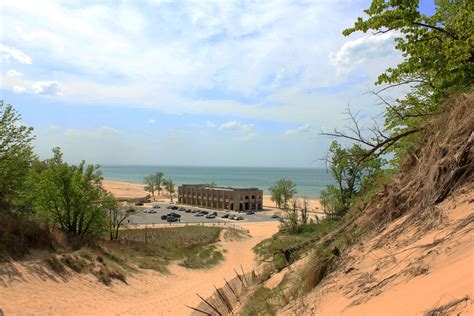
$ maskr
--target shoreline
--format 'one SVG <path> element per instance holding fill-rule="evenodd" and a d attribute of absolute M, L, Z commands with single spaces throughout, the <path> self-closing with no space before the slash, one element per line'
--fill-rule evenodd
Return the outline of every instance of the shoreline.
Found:
<path fill-rule="evenodd" d="M 117 199 L 126 200 L 140 199 L 145 197 L 150 193 L 144 190 L 145 185 L 137 183 L 123 181 L 105 180 L 105 178 L 102 182 L 102 187 L 116 197 Z M 276 208 L 274 203 L 271 200 L 271 196 L 267 194 L 263 194 L 263 209 L 266 210 L 273 211 L 282 212 L 283 210 Z M 321 207 L 320 200 L 315 198 L 307 198 L 310 213 L 322 213 L 322 209 Z M 162 193 L 161 195 L 155 196 L 155 200 L 159 202 L 169 200 L 169 196 Z"/>

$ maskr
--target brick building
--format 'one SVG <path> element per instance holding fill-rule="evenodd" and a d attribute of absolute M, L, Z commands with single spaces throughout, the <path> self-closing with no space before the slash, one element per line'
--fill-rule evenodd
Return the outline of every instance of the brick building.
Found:
<path fill-rule="evenodd" d="M 206 184 L 184 184 L 178 187 L 178 203 L 204 207 L 239 211 L 254 210 L 258 210 L 262 209 L 263 201 L 263 191 L 256 188 L 243 188 L 221 187 L 210 186 Z"/>

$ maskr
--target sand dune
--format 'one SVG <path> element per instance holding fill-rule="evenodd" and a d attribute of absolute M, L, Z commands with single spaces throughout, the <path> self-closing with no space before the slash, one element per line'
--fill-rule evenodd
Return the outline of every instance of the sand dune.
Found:
<path fill-rule="evenodd" d="M 144 271 L 128 278 L 129 285 L 114 282 L 112 287 L 107 287 L 97 281 L 94 277 L 87 275 L 78 275 L 66 280 L 48 277 L 51 273 L 42 269 L 38 270 L 38 264 L 34 262 L 15 263 L 9 270 L 17 272 L 0 274 L 0 300 L 0 306 L 6 315 L 130 315 L 186 315 L 191 313 L 185 305 L 197 306 L 200 300 L 195 293 L 208 297 L 214 290 L 213 285 L 220 286 L 225 284 L 224 278 L 230 280 L 235 276 L 234 269 L 242 267 L 249 272 L 255 265 L 252 249 L 255 244 L 277 232 L 277 222 L 243 224 L 250 232 L 252 237 L 243 241 L 221 242 L 221 246 L 225 249 L 225 261 L 215 267 L 205 270 L 191 270 L 176 265 L 170 266 L 170 275 L 165 275 L 152 271 Z"/>

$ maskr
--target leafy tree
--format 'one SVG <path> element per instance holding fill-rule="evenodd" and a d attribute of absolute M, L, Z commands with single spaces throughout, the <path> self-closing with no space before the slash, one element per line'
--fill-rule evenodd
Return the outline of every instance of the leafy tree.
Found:
<path fill-rule="evenodd" d="M 108 209 L 109 229 L 109 236 L 110 240 L 118 240 L 120 228 L 125 226 L 129 217 L 130 217 L 131 213 L 116 203 L 114 205 L 110 205 Z"/>
<path fill-rule="evenodd" d="M 21 124 L 21 116 L 15 111 L 11 105 L 6 105 L 0 99 L 0 195 L 0 212 L 10 211 L 18 208 L 22 206 L 23 202 L 21 198 L 24 194 L 26 188 L 25 183 L 33 157 L 31 142 L 33 139 L 31 128 Z"/>
<path fill-rule="evenodd" d="M 86 165 L 84 161 L 77 166 L 69 165 L 63 161 L 61 152 L 59 148 L 53 149 L 54 157 L 43 162 L 42 166 L 35 168 L 30 178 L 31 198 L 39 215 L 53 222 L 66 232 L 81 237 L 100 235 L 108 229 L 107 217 L 107 211 L 116 207 L 116 200 L 101 187 L 101 174 L 97 171 L 100 166 Z"/>
<path fill-rule="evenodd" d="M 383 173 L 382 166 L 384 160 L 380 158 L 373 158 L 367 159 L 367 150 L 356 144 L 349 148 L 343 148 L 337 141 L 333 141 L 330 146 L 328 159 L 329 167 L 329 172 L 336 181 L 336 185 L 329 185 L 325 190 L 321 192 L 321 203 L 326 212 L 333 215 L 342 216 L 350 206 L 356 196 L 362 192 L 366 192 L 372 184 L 374 179 Z"/>
<path fill-rule="evenodd" d="M 279 179 L 274 186 L 270 187 L 269 190 L 271 193 L 271 198 L 273 202 L 275 202 L 278 208 L 282 207 L 287 208 L 289 200 L 297 193 L 296 186 L 291 180 L 285 179 Z"/>
<path fill-rule="evenodd" d="M 144 178 L 145 188 L 144 186 L 145 191 L 150 192 L 153 198 L 154 201 L 155 199 L 155 194 L 154 194 L 156 189 L 155 182 L 156 184 L 154 176 L 148 176 Z"/>
<path fill-rule="evenodd" d="M 372 30 L 376 34 L 392 32 L 397 35 L 395 48 L 402 52 L 403 60 L 400 64 L 393 68 L 388 68 L 385 73 L 380 75 L 376 84 L 386 84 L 379 92 L 395 86 L 408 85 L 410 89 L 406 96 L 390 102 L 386 99 L 380 98 L 387 107 L 385 114 L 385 129 L 390 133 L 379 148 L 386 152 L 392 151 L 395 155 L 395 164 L 400 164 L 406 155 L 412 153 L 417 134 L 426 117 L 438 113 L 442 102 L 450 95 L 457 91 L 472 91 L 474 68 L 473 46 L 474 40 L 474 2 L 469 0 L 435 0 L 437 7 L 435 12 L 431 17 L 419 12 L 419 0 L 373 0 L 369 9 L 365 10 L 366 18 L 358 18 L 353 27 L 343 31 L 346 36 L 358 31 L 367 32 Z"/>
<path fill-rule="evenodd" d="M 162 172 L 158 172 L 154 175 L 155 187 L 155 188 L 158 193 L 159 196 L 162 189 L 162 185 L 164 185 L 164 173 Z"/>
<path fill-rule="evenodd" d="M 144 191 L 150 192 L 154 200 L 155 198 L 155 191 L 157 191 L 159 195 L 162 190 L 163 181 L 164 173 L 162 172 L 158 172 L 153 175 L 148 176 L 144 178 L 144 182 L 146 185 L 144 189 L 146 190 Z"/>
<path fill-rule="evenodd" d="M 168 180 L 164 180 L 164 184 L 165 188 L 169 193 L 170 201 L 172 204 L 173 200 L 173 195 L 175 192 L 175 185 L 171 179 L 166 179 Z"/>

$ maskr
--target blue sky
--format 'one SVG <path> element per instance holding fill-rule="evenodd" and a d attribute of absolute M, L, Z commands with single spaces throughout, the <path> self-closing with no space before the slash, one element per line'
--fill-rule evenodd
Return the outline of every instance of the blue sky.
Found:
<path fill-rule="evenodd" d="M 330 130 L 347 125 L 344 114 L 348 103 L 363 116 L 377 116 L 383 110 L 367 92 L 380 72 L 400 62 L 400 55 L 394 49 L 393 34 L 376 35 L 360 34 L 344 37 L 341 33 L 370 5 L 369 1 L 330 0 L 308 1 L 162 1 L 152 0 L 130 1 L 6 1 L 2 3 L 1 39 L 0 44 L 1 98 L 21 112 L 23 123 L 35 127 L 35 150 L 43 158 L 48 157 L 53 146 L 61 146 L 68 161 L 75 162 L 85 159 L 90 163 L 111 164 L 254 166 L 287 166 L 300 167 L 321 166 L 319 159 L 325 155 L 330 139 L 319 135 L 320 130 Z M 427 13 L 433 10 L 432 1 L 423 1 L 422 7 Z"/>

